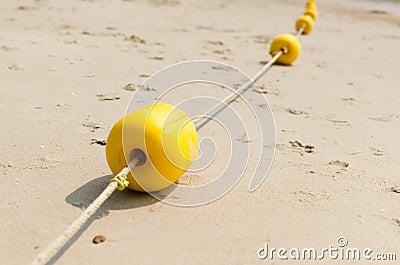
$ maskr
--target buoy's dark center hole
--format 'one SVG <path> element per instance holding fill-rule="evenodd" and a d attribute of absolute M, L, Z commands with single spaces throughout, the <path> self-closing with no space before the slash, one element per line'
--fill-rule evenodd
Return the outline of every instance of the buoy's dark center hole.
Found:
<path fill-rule="evenodd" d="M 136 148 L 131 151 L 129 159 L 130 159 L 131 162 L 134 159 L 138 159 L 138 164 L 137 162 L 136 166 L 140 166 L 144 164 L 146 161 L 146 156 L 144 152 L 140 149 Z"/>

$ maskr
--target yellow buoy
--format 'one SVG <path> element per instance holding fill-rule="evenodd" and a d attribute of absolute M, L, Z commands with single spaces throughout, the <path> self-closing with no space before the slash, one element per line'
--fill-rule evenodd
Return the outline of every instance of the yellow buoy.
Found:
<path fill-rule="evenodd" d="M 305 15 L 309 15 L 314 21 L 317 17 L 318 13 L 317 14 L 317 9 L 315 8 L 309 8 L 311 7 L 307 8 L 304 14 Z"/>
<path fill-rule="evenodd" d="M 198 145 L 198 138 L 195 126 L 186 113 L 176 107 L 166 104 L 158 103 L 143 107 L 125 116 L 114 125 L 108 136 L 106 147 L 106 155 L 108 164 L 114 175 L 118 173 L 127 165 L 134 155 L 140 154 L 145 155 L 145 159 L 137 166 L 133 168 L 127 177 L 129 184 L 128 188 L 138 191 L 144 191 L 148 192 L 157 191 L 166 188 L 173 183 L 189 168 L 197 153 Z"/>
<path fill-rule="evenodd" d="M 280 51 L 284 53 L 277 59 L 277 63 L 283 64 L 285 65 L 289 65 L 294 61 L 296 60 L 300 53 L 301 48 L 300 43 L 296 37 L 290 34 L 283 34 L 276 37 L 271 44 L 270 49 L 270 54 L 273 56 Z"/>
<path fill-rule="evenodd" d="M 308 1 L 306 5 L 306 8 L 309 8 L 316 9 L 317 11 L 317 7 L 315 3 L 311 1 Z"/>
<path fill-rule="evenodd" d="M 314 22 L 312 18 L 308 15 L 303 15 L 297 19 L 295 27 L 296 27 L 296 31 L 299 31 L 303 26 L 303 34 L 309 34 L 312 30 L 314 26 Z"/>

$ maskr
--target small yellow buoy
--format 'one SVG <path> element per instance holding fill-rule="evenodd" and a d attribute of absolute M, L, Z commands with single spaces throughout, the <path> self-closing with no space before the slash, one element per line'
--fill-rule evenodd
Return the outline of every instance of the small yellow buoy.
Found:
<path fill-rule="evenodd" d="M 314 22 L 312 18 L 308 15 L 303 15 L 297 19 L 295 27 L 296 27 L 296 31 L 299 31 L 301 28 L 302 27 L 304 28 L 303 33 L 304 34 L 309 34 L 312 30 L 314 26 Z"/>
<path fill-rule="evenodd" d="M 308 7 L 310 8 L 307 8 L 304 14 L 305 15 L 309 15 L 314 21 L 317 17 L 318 13 L 317 14 L 317 10 L 318 9 L 314 8 Z"/>
<path fill-rule="evenodd" d="M 270 54 L 273 56 L 280 51 L 284 53 L 277 59 L 277 63 L 283 64 L 285 65 L 289 65 L 294 61 L 296 60 L 300 53 L 301 48 L 300 43 L 296 37 L 290 34 L 283 34 L 276 37 L 271 44 L 270 49 Z"/>
<path fill-rule="evenodd" d="M 128 188 L 138 191 L 144 191 L 148 192 L 157 191 L 166 188 L 173 183 L 189 168 L 197 153 L 198 145 L 198 138 L 195 126 L 186 113 L 176 107 L 166 104 L 159 103 L 143 107 L 125 116 L 114 125 L 108 137 L 106 147 L 106 155 L 108 164 L 111 170 L 114 175 L 120 172 L 134 156 L 139 154 L 146 156 L 137 166 L 133 168 L 127 177 L 129 184 Z"/>
<path fill-rule="evenodd" d="M 311 8 L 317 10 L 317 7 L 315 3 L 311 1 L 308 1 L 306 5 L 306 8 Z"/>

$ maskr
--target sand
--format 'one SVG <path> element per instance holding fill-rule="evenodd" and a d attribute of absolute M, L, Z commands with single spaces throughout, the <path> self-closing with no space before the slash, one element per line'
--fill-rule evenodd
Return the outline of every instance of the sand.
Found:
<path fill-rule="evenodd" d="M 334 1 L 321 1 L 315 29 L 309 37 L 302 38 L 302 54 L 292 67 L 276 66 L 258 83 L 267 89 L 266 97 L 273 111 L 276 123 L 276 156 L 267 180 L 255 193 L 248 193 L 248 184 L 255 165 L 251 160 L 243 180 L 228 194 L 216 202 L 200 207 L 188 208 L 174 207 L 158 201 L 147 195 L 127 191 L 115 194 L 100 211 L 98 216 L 60 258 L 56 264 L 284 264 L 291 261 L 259 260 L 256 251 L 267 243 L 272 247 L 308 247 L 321 248 L 335 245 L 338 237 L 345 236 L 351 247 L 367 247 L 379 252 L 400 253 L 400 181 L 398 173 L 400 117 L 398 77 L 399 65 L 400 16 L 394 12 L 379 12 Z M 294 21 L 304 8 L 304 1 L 176 1 L 172 0 L 132 1 L 45 1 L 17 1 L 0 2 L 0 115 L 1 119 L 0 178 L 1 209 L 0 222 L 0 254 L 3 265 L 27 264 L 71 223 L 106 184 L 111 175 L 106 162 L 103 142 L 115 121 L 122 117 L 133 92 L 128 89 L 143 82 L 147 76 L 174 63 L 197 59 L 223 61 L 252 75 L 260 69 L 260 62 L 267 60 L 268 44 L 275 35 L 293 31 Z M 97 235 L 104 235 L 107 240 L 95 246 L 91 240 Z M 331 261 L 327 259 L 320 264 L 349 264 L 345 261 Z M 363 260 L 351 264 L 377 264 Z M 306 152 L 305 144 L 314 146 L 311 152 Z M 204 178 L 213 176 L 213 172 L 207 171 Z"/>

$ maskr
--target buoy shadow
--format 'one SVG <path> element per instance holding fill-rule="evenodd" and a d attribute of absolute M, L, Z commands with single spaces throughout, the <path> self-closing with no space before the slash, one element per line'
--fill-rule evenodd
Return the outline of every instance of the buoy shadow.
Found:
<path fill-rule="evenodd" d="M 54 265 L 57 261 L 68 249 L 86 230 L 95 220 L 108 215 L 110 210 L 123 210 L 144 207 L 159 202 L 159 200 L 146 193 L 135 192 L 130 190 L 126 190 L 122 192 L 115 191 L 93 216 L 85 223 L 63 247 L 46 265 Z M 93 201 L 107 186 L 113 175 L 106 175 L 104 176 L 90 181 L 85 184 L 65 197 L 65 201 L 70 204 L 83 210 L 89 206 Z M 173 189 L 163 190 L 163 196 L 167 196 Z"/>
<path fill-rule="evenodd" d="M 130 190 L 126 190 L 122 192 L 115 191 L 93 216 L 85 223 L 63 247 L 46 265 L 53 265 L 86 230 L 95 220 L 108 215 L 110 210 L 123 210 L 144 207 L 159 202 L 159 200 L 146 193 L 135 192 Z M 90 181 L 85 184 L 65 197 L 65 201 L 70 204 L 83 210 L 89 206 L 93 201 L 106 187 L 113 175 L 106 175 L 104 176 Z M 163 190 L 163 196 L 167 196 L 173 189 Z"/>
<path fill-rule="evenodd" d="M 159 200 L 146 193 L 137 192 L 126 189 L 121 192 L 116 190 L 100 208 L 95 215 L 95 219 L 99 219 L 108 215 L 111 210 L 124 210 L 145 207 L 153 204 L 159 202 Z M 104 189 L 108 184 L 113 175 L 107 175 L 91 180 L 68 195 L 66 196 L 65 201 L 70 204 L 81 209 L 86 209 L 93 201 Z M 169 194 L 165 194 L 166 197 Z"/>

